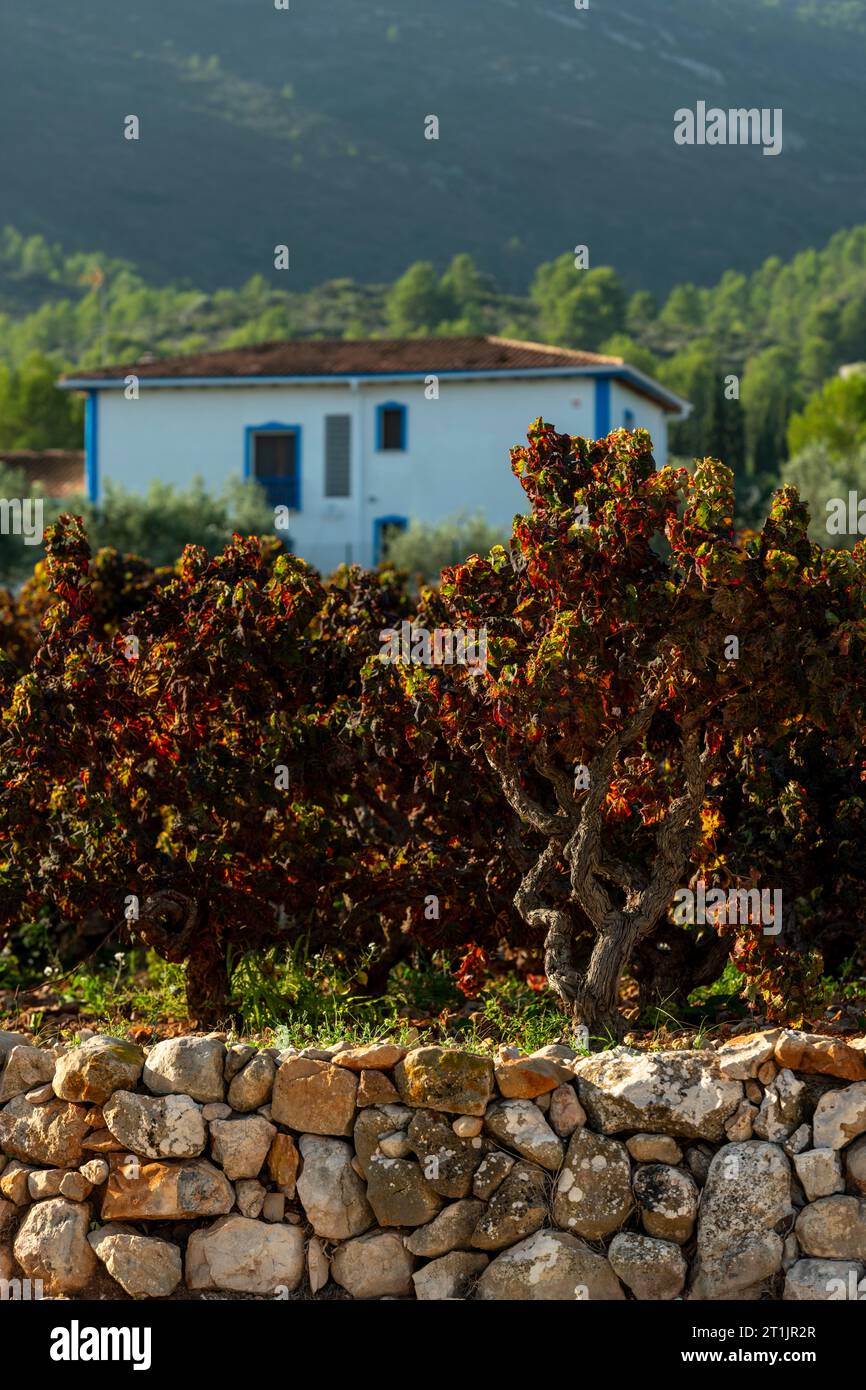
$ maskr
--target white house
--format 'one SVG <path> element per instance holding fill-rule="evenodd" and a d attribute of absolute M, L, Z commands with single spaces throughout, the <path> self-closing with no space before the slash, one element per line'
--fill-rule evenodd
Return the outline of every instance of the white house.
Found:
<path fill-rule="evenodd" d="M 690 405 L 619 358 L 492 337 L 356 341 L 300 340 L 102 369 L 64 378 L 63 388 L 87 392 L 85 440 L 87 489 L 91 500 L 99 501 L 106 480 L 143 492 L 154 478 L 186 487 L 197 473 L 216 492 L 234 475 L 259 479 L 273 504 L 290 507 L 289 532 L 296 552 L 327 573 L 345 560 L 368 565 L 380 560 L 391 528 L 404 528 L 412 517 L 431 523 L 460 512 L 480 512 L 507 536 L 514 514 L 525 509 L 525 495 L 510 470 L 509 447 L 524 441 L 531 421 L 540 414 L 560 431 L 597 438 L 620 426 L 648 428 L 659 466 L 667 460 L 667 417 L 686 418 Z"/>

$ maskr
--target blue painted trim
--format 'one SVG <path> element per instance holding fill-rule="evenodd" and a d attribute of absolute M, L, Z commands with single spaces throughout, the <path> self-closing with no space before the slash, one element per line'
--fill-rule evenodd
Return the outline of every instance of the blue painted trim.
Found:
<path fill-rule="evenodd" d="M 691 403 L 669 391 L 636 368 L 603 366 L 496 369 L 473 371 L 440 371 L 434 375 L 452 380 L 542 379 L 551 378 L 597 377 L 623 381 L 636 387 L 665 408 L 686 418 L 692 408 Z M 367 380 L 388 381 L 425 381 L 430 372 L 401 372 L 389 371 L 380 373 L 354 373 L 314 375 L 140 378 L 140 388 L 195 388 L 224 387 L 247 388 L 251 386 L 318 385 Z M 71 378 L 57 382 L 60 390 L 115 390 L 124 388 L 124 379 L 101 380 L 90 378 Z"/>
<path fill-rule="evenodd" d="M 85 404 L 84 432 L 85 454 L 85 477 L 88 500 L 95 505 L 99 499 L 99 398 L 97 389 L 90 389 Z"/>
<path fill-rule="evenodd" d="M 401 415 L 401 441 L 398 450 L 388 450 L 388 452 L 407 451 L 407 428 L 408 408 L 404 403 L 389 401 L 376 406 L 376 451 L 384 451 L 384 411 L 389 410 L 398 410 Z"/>
<path fill-rule="evenodd" d="M 408 518 L 391 514 L 374 519 L 373 524 L 373 566 L 378 565 L 380 561 L 382 540 L 382 531 L 385 525 L 398 525 L 405 530 L 408 525 Z"/>
<path fill-rule="evenodd" d="M 610 433 L 611 425 L 611 376 L 597 376 L 595 387 L 595 420 L 594 433 L 596 439 L 604 438 Z"/>
<path fill-rule="evenodd" d="M 271 421 L 258 425 L 247 425 L 244 431 L 244 446 L 243 477 L 248 480 L 254 478 L 253 465 L 253 440 L 255 435 L 281 433 L 294 433 L 296 437 L 296 465 L 294 494 L 289 506 L 292 511 L 301 511 L 302 484 L 302 425 Z"/>
<path fill-rule="evenodd" d="M 625 409 L 623 413 L 623 426 L 628 430 L 633 430 L 635 423 L 635 413 L 630 409 Z"/>

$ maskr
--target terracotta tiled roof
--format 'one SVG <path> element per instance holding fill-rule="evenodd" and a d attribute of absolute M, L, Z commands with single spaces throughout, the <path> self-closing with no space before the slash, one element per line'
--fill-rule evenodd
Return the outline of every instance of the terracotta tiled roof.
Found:
<path fill-rule="evenodd" d="M 39 483 L 50 497 L 62 497 L 85 492 L 84 451 L 50 449 L 41 451 L 35 450 L 0 451 L 0 463 L 20 469 L 24 472 L 29 483 Z"/>
<path fill-rule="evenodd" d="M 64 380 L 95 383 L 121 379 L 132 372 L 140 378 L 349 376 L 371 374 L 464 372 L 624 365 L 621 358 L 495 337 L 455 338 L 427 338 L 407 339 L 341 340 L 294 340 L 216 351 L 186 357 L 145 360 L 141 362 L 72 373 Z"/>

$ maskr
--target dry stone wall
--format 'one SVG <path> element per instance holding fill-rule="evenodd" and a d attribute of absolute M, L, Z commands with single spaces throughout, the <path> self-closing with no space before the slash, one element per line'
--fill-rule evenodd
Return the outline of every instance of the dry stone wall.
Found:
<path fill-rule="evenodd" d="M 777 1029 L 735 1039 L 714 1050 L 646 1052 L 620 1048 L 586 1057 L 559 1043 L 528 1056 L 503 1048 L 495 1058 L 426 1045 L 407 1050 L 388 1042 L 297 1051 L 227 1043 L 218 1035 L 165 1039 L 146 1052 L 129 1041 L 94 1035 L 73 1048 L 44 1048 L 19 1035 L 0 1033 L 0 1296 L 163 1298 L 216 1290 L 224 1296 L 535 1300 L 828 1300 L 866 1297 L 866 1040 L 850 1043 Z"/>

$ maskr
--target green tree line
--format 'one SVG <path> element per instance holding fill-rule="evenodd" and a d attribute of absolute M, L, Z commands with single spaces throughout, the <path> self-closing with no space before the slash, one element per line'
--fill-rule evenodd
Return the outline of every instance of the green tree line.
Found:
<path fill-rule="evenodd" d="M 645 290 L 630 288 L 612 266 L 577 269 L 571 251 L 538 267 L 525 296 L 504 294 L 467 254 L 456 255 L 441 273 L 431 262 L 417 261 L 392 284 L 362 285 L 348 279 L 330 281 L 304 293 L 292 293 L 258 275 L 239 288 L 206 293 L 189 286 L 149 286 L 132 265 L 93 254 L 68 254 L 40 236 L 25 236 L 9 226 L 0 232 L 0 448 L 71 446 L 81 439 L 81 403 L 54 390 L 53 379 L 63 369 L 136 359 L 148 352 L 162 357 L 286 338 L 415 336 L 495 333 L 622 356 L 693 402 L 692 416 L 672 429 L 671 447 L 674 455 L 723 457 L 756 505 L 808 445 L 827 440 L 838 463 L 840 431 L 851 463 L 866 423 L 866 389 L 839 385 L 839 367 L 866 360 L 866 225 L 838 232 L 822 250 L 806 250 L 787 262 L 772 256 L 751 275 L 728 270 L 715 286 L 676 285 L 662 304 Z M 843 398 L 855 425 L 834 422 Z"/>

